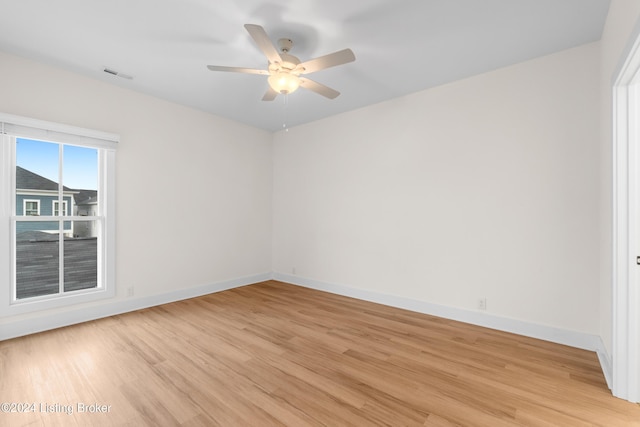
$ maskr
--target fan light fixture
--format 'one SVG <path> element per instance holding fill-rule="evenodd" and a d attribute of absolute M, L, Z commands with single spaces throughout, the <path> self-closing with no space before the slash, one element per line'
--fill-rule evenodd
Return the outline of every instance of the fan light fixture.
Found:
<path fill-rule="evenodd" d="M 279 71 L 272 74 L 268 77 L 268 82 L 271 88 L 275 91 L 282 94 L 288 94 L 292 93 L 297 90 L 300 85 L 300 80 L 298 76 L 290 73 L 286 71 Z"/>

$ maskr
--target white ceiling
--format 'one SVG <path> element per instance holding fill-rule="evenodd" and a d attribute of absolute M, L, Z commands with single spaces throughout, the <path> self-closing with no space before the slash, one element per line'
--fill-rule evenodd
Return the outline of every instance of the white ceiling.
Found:
<path fill-rule="evenodd" d="M 192 107 L 270 131 L 281 130 L 284 120 L 291 127 L 533 58 L 598 40 L 601 36 L 610 0 L 284 0 L 21 0 L 0 0 L 2 23 L 0 27 L 0 50 L 50 64 L 97 79 Z M 207 64 L 266 69 L 267 62 L 243 26 L 246 22 L 262 25 L 273 41 L 285 37 L 293 39 L 295 44 L 291 52 L 303 61 L 350 47 L 357 57 L 355 62 L 314 73 L 309 77 L 342 93 L 332 101 L 302 88 L 288 96 L 286 107 L 283 95 L 272 102 L 260 101 L 267 87 L 266 76 L 208 71 Z M 130 80 L 104 73 L 106 67 L 134 77 Z"/>

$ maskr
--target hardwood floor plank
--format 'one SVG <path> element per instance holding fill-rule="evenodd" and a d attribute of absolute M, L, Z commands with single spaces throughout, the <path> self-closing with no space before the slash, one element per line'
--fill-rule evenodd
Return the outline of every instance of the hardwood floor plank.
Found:
<path fill-rule="evenodd" d="M 0 425 L 15 426 L 297 426 L 492 426 L 640 426 L 640 406 L 614 398 L 608 391 L 595 353 L 273 281 L 266 282 L 28 336 L 0 342 L 0 402 L 31 402 L 52 410 L 21 413 L 0 412 Z M 78 409 L 90 404 L 111 405 L 105 414 Z"/>

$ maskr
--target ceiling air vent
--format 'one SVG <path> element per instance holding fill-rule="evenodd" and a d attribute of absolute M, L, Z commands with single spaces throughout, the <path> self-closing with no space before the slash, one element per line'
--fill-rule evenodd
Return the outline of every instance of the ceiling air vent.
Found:
<path fill-rule="evenodd" d="M 134 78 L 133 77 L 129 75 L 121 73 L 112 69 L 106 67 L 102 70 L 106 73 L 123 78 L 130 80 Z"/>

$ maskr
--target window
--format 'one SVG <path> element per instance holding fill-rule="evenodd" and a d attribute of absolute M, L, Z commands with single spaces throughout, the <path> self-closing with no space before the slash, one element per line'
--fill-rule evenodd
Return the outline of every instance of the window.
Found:
<path fill-rule="evenodd" d="M 59 213 L 59 208 L 60 202 L 56 200 L 57 201 L 53 201 L 53 215 L 56 216 L 66 216 L 68 211 L 67 210 L 67 201 L 63 199 L 63 204 L 62 213 Z"/>
<path fill-rule="evenodd" d="M 0 280 L 0 306 L 6 309 L 1 313 L 16 314 L 115 296 L 114 236 L 115 201 L 114 184 L 116 135 L 18 117 L 0 114 L 1 140 L 0 161 L 4 172 L 0 177 L 0 194 L 2 198 L 0 220 L 8 222 L 9 227 L 0 227 L 0 263 L 7 263 L 0 270 L 10 272 L 6 280 Z"/>
<path fill-rule="evenodd" d="M 38 200 L 26 200 L 26 198 L 23 202 L 23 215 L 28 216 L 36 216 L 40 215 L 40 205 Z"/>

